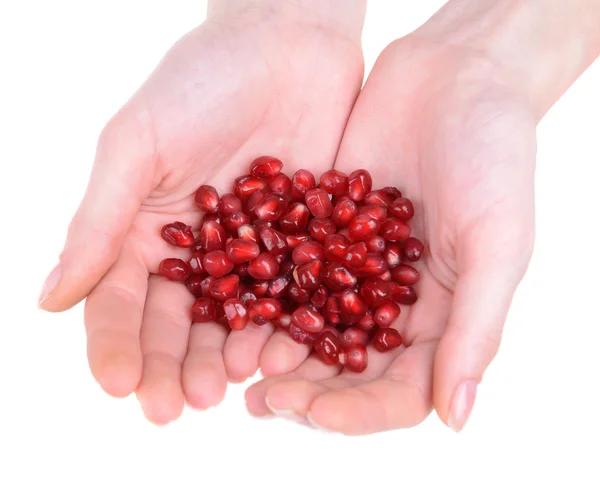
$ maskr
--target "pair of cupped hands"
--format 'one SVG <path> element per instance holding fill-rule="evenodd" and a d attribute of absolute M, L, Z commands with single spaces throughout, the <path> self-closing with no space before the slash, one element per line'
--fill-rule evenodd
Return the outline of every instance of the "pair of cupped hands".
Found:
<path fill-rule="evenodd" d="M 499 346 L 503 324 L 514 292 L 528 264 L 533 245 L 534 217 L 535 116 L 500 68 L 479 51 L 416 32 L 392 43 L 381 53 L 364 87 L 360 29 L 352 31 L 305 17 L 280 16 L 275 12 L 247 11 L 231 16 L 214 16 L 176 43 L 144 84 L 108 123 L 101 135 L 87 192 L 70 226 L 60 263 L 49 276 L 39 303 L 47 311 L 64 311 L 84 299 L 89 362 L 93 375 L 107 393 L 121 398 L 135 392 L 148 419 L 159 425 L 178 419 L 185 404 L 201 410 L 221 403 L 229 382 L 242 382 L 260 369 L 265 378 L 246 389 L 246 405 L 254 416 L 277 415 L 345 434 L 362 434 L 417 425 L 435 408 L 441 420 L 457 431 L 463 427 L 473 405 L 478 384 Z M 341 371 L 310 356 L 309 348 L 266 325 L 233 332 L 217 324 L 194 324 L 189 313 L 193 299 L 184 285 L 156 276 L 159 261 L 179 253 L 160 238 L 161 225 L 177 220 L 192 224 L 201 220 L 192 195 L 204 183 L 228 193 L 234 177 L 247 173 L 249 162 L 263 153 L 281 158 L 288 175 L 303 167 L 318 175 L 333 167 L 347 173 L 362 167 L 372 172 L 375 188 L 394 184 L 415 203 L 414 234 L 425 242 L 426 252 L 420 266 L 419 302 L 404 309 L 396 325 L 407 345 L 388 353 L 370 352 L 369 367 L 361 374 Z"/>

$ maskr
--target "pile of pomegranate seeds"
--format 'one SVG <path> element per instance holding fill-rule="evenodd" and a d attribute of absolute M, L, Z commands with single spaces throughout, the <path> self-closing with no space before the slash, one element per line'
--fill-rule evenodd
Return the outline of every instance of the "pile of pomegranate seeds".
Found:
<path fill-rule="evenodd" d="M 194 236 L 190 227 L 178 221 L 162 227 L 162 238 L 173 246 L 191 248 L 192 254 L 187 262 L 169 257 L 159 264 L 159 273 L 172 281 L 182 281 L 196 298 L 191 311 L 195 322 L 218 322 L 240 331 L 251 321 L 258 326 L 269 322 L 286 331 L 295 342 L 312 345 L 315 353 L 326 365 L 342 364 L 348 371 L 363 372 L 367 365 L 367 346 L 370 342 L 377 351 L 384 352 L 397 348 L 403 341 L 399 333 L 391 327 L 402 311 L 399 305 L 411 305 L 418 301 L 414 286 L 419 280 L 419 272 L 407 262 L 419 261 L 424 247 L 420 240 L 410 236 L 411 228 L 407 223 L 414 215 L 413 204 L 394 186 L 372 191 L 372 178 L 367 170 L 356 170 L 348 176 L 336 170 L 325 171 L 318 182 L 313 174 L 306 170 L 298 170 L 291 178 L 282 173 L 283 163 L 276 158 L 263 155 L 252 162 L 249 174 L 236 178 L 232 192 L 219 196 L 215 187 L 203 185 L 195 193 L 195 203 L 204 212 L 198 236 Z"/>

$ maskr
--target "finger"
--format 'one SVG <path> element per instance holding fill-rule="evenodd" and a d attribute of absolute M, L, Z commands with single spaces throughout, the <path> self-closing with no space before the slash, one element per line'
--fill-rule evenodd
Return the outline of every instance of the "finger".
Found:
<path fill-rule="evenodd" d="M 227 376 L 223 356 L 223 348 L 230 329 L 216 323 L 206 324 L 196 324 L 192 325 L 189 342 L 188 351 L 184 362 L 182 375 L 183 379 L 183 388 L 186 399 L 189 405 L 196 409 L 202 410 L 219 404 L 224 398 L 227 386 Z"/>
<path fill-rule="evenodd" d="M 125 236 L 142 201 L 149 194 L 154 179 L 152 145 L 148 138 L 147 118 L 139 104 L 132 102 L 123 108 L 106 127 L 100 138 L 93 168 L 86 193 L 69 227 L 66 241 L 59 263 L 50 274 L 40 294 L 39 306 L 48 311 L 62 311 L 71 307 L 86 297 L 115 261 L 118 256 Z"/>
<path fill-rule="evenodd" d="M 258 368 L 259 356 L 264 346 L 274 330 L 273 326 L 269 323 L 259 326 L 250 323 L 244 330 L 231 331 L 226 341 L 223 352 L 225 364 L 229 379 L 234 382 L 242 382 L 255 374 Z"/>
<path fill-rule="evenodd" d="M 139 336 L 148 283 L 148 272 L 142 261 L 132 252 L 124 250 L 120 257 L 96 288 L 89 295 L 85 305 L 84 313 L 87 336 L 87 351 L 90 368 L 96 380 L 107 393 L 114 396 L 123 397 L 131 393 L 139 383 L 142 370 L 142 359 Z"/>
<path fill-rule="evenodd" d="M 194 300 L 183 284 L 169 281 L 161 276 L 151 276 L 141 332 L 141 344 L 143 356 L 143 373 L 141 382 L 137 389 L 136 393 L 146 417 L 153 423 L 162 425 L 178 418 L 184 408 L 184 398 L 181 382 L 181 368 L 187 349 L 191 322 L 191 307 Z"/>
<path fill-rule="evenodd" d="M 268 340 L 260 353 L 259 364 L 261 371 L 264 376 L 275 376 L 290 372 L 299 367 L 307 358 L 311 351 L 311 347 L 305 344 L 299 344 L 290 338 L 289 334 L 284 331 L 276 331 Z"/>

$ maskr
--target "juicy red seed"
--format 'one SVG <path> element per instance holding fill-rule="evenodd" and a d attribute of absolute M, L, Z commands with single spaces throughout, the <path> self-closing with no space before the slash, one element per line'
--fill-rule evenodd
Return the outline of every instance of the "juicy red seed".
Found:
<path fill-rule="evenodd" d="M 202 283 L 204 276 L 194 275 L 189 277 L 186 281 L 186 286 L 190 293 L 196 297 L 202 297 Z"/>
<path fill-rule="evenodd" d="M 389 282 L 392 280 L 392 276 L 390 270 L 386 270 L 386 271 L 376 276 L 375 277 L 387 282 Z"/>
<path fill-rule="evenodd" d="M 217 305 L 215 301 L 211 299 L 207 298 L 199 298 L 195 300 L 192 306 L 192 316 L 194 322 L 203 323 L 213 321 L 215 321 L 217 317 Z"/>
<path fill-rule="evenodd" d="M 259 190 L 255 190 L 249 197 L 246 204 L 247 211 L 250 213 L 254 213 L 255 209 L 258 204 L 262 202 L 266 195 L 263 191 Z"/>
<path fill-rule="evenodd" d="M 240 278 L 244 278 L 249 276 L 248 271 L 248 266 L 247 262 L 242 264 L 235 264 L 233 270 L 234 273 L 237 274 Z"/>
<path fill-rule="evenodd" d="M 232 239 L 226 246 L 226 255 L 233 264 L 241 264 L 249 261 L 257 257 L 260 253 L 259 245 L 249 240 L 239 239 Z"/>
<path fill-rule="evenodd" d="M 357 282 L 357 277 L 342 264 L 334 262 L 330 262 L 325 269 L 324 281 L 327 286 L 335 291 L 342 291 L 349 288 L 353 288 Z"/>
<path fill-rule="evenodd" d="M 197 206 L 201 210 L 206 213 L 216 213 L 218 209 L 219 200 L 219 196 L 217 190 L 213 186 L 207 185 L 203 185 L 198 188 L 195 194 L 195 202 Z"/>
<path fill-rule="evenodd" d="M 202 228 L 204 224 L 211 221 L 221 224 L 221 217 L 219 214 L 207 213 L 205 214 L 204 214 L 200 222 L 200 228 Z"/>
<path fill-rule="evenodd" d="M 224 248 L 226 239 L 224 227 L 214 221 L 209 221 L 204 224 L 200 230 L 199 239 L 202 249 L 206 252 L 210 252 L 216 250 L 221 250 Z"/>
<path fill-rule="evenodd" d="M 283 274 L 291 274 L 296 266 L 295 265 L 290 259 L 286 260 L 280 264 L 280 273 Z"/>
<path fill-rule="evenodd" d="M 286 240 L 287 244 L 290 249 L 294 249 L 295 248 L 301 244 L 311 240 L 311 236 L 309 234 L 303 233 L 304 234 L 292 235 L 288 235 L 286 236 Z"/>
<path fill-rule="evenodd" d="M 263 228 L 267 228 L 278 229 L 278 225 L 277 222 L 271 221 L 267 221 L 259 219 L 257 219 L 253 221 L 252 226 L 253 226 L 260 232 Z"/>
<path fill-rule="evenodd" d="M 375 309 L 373 317 L 376 324 L 381 327 L 388 327 L 397 319 L 400 314 L 400 308 L 394 301 L 390 300 L 386 300 Z"/>
<path fill-rule="evenodd" d="M 368 311 L 363 318 L 356 323 L 356 327 L 370 334 L 377 326 L 374 320 L 372 312 Z"/>
<path fill-rule="evenodd" d="M 232 330 L 243 330 L 247 326 L 249 319 L 247 309 L 243 302 L 238 299 L 229 299 L 224 302 L 223 307 L 228 324 Z"/>
<path fill-rule="evenodd" d="M 320 187 L 326 191 L 326 192 L 335 196 L 340 196 L 348 193 L 348 188 L 349 180 L 347 175 L 339 171 L 333 169 L 323 173 L 320 178 Z"/>
<path fill-rule="evenodd" d="M 322 245 L 316 241 L 311 240 L 301 244 L 294 249 L 292 253 L 292 258 L 293 262 L 297 265 L 302 265 L 313 260 L 317 260 L 321 261 L 321 262 L 325 260 L 325 253 L 324 249 Z"/>
<path fill-rule="evenodd" d="M 244 291 L 240 296 L 240 300 L 248 307 L 252 305 L 258 298 L 256 296 L 252 291 Z"/>
<path fill-rule="evenodd" d="M 416 238 L 410 236 L 404 243 L 404 252 L 406 259 L 412 262 L 419 260 L 422 255 L 424 248 L 424 246 L 422 242 Z"/>
<path fill-rule="evenodd" d="M 392 298 L 397 302 L 404 305 L 412 305 L 417 301 L 418 297 L 416 292 L 412 286 L 406 285 L 399 285 L 392 282 Z"/>
<path fill-rule="evenodd" d="M 291 338 L 297 343 L 301 344 L 312 345 L 318 334 L 313 332 L 308 332 L 299 327 L 293 323 L 289 327 L 288 331 Z"/>
<path fill-rule="evenodd" d="M 342 348 L 348 348 L 354 345 L 359 345 L 366 346 L 369 341 L 369 337 L 368 333 L 358 328 L 354 327 L 348 327 L 339 337 L 339 342 Z"/>
<path fill-rule="evenodd" d="M 167 242 L 172 245 L 180 247 L 191 247 L 194 243 L 194 236 L 191 230 L 191 227 L 181 222 L 177 221 L 161 227 L 161 237 Z"/>
<path fill-rule="evenodd" d="M 233 213 L 235 211 L 242 211 L 242 202 L 238 197 L 230 193 L 222 195 L 218 205 L 218 212 L 225 215 Z"/>
<path fill-rule="evenodd" d="M 353 218 L 348 228 L 348 231 L 350 238 L 353 242 L 358 241 L 364 241 L 378 234 L 380 223 L 371 217 L 365 214 L 360 214 Z"/>
<path fill-rule="evenodd" d="M 367 259 L 364 265 L 359 268 L 357 272 L 357 276 L 360 277 L 377 276 L 383 273 L 388 269 L 388 265 L 380 254 L 372 253 L 367 253 Z"/>
<path fill-rule="evenodd" d="M 338 234 L 327 236 L 324 242 L 324 247 L 327 260 L 334 261 L 341 261 L 345 260 L 350 242 L 347 238 L 343 236 Z"/>
<path fill-rule="evenodd" d="M 310 212 L 307 206 L 302 203 L 295 203 L 290 205 L 283 215 L 279 220 L 279 223 L 283 232 L 288 235 L 293 235 L 303 233 L 306 231 L 310 217 Z"/>
<path fill-rule="evenodd" d="M 382 207 L 387 208 L 393 203 L 394 198 L 382 190 L 376 190 L 372 191 L 366 195 L 363 201 L 365 205 L 377 205 Z"/>
<path fill-rule="evenodd" d="M 323 308 L 322 313 L 324 317 L 327 324 L 338 325 L 341 321 L 341 312 L 338 298 L 330 296 L 327 300 Z"/>
<path fill-rule="evenodd" d="M 385 194 L 386 194 L 393 199 L 397 199 L 402 197 L 402 195 L 400 191 L 397 187 L 391 186 L 387 186 L 380 190 Z"/>
<path fill-rule="evenodd" d="M 307 190 L 305 197 L 305 201 L 308 208 L 315 218 L 320 218 L 320 219 L 329 217 L 333 211 L 333 205 L 329 196 L 325 190 L 318 188 Z"/>
<path fill-rule="evenodd" d="M 275 258 L 270 253 L 261 253 L 259 256 L 250 261 L 248 269 L 248 273 L 254 278 L 263 280 L 272 279 L 279 273 L 279 264 Z"/>
<path fill-rule="evenodd" d="M 269 298 L 261 298 L 256 301 L 249 307 L 248 312 L 250 320 L 257 325 L 262 325 L 279 316 L 282 310 L 281 305 L 278 300 Z"/>
<path fill-rule="evenodd" d="M 251 163 L 250 168 L 250 172 L 253 176 L 266 179 L 272 178 L 278 175 L 281 171 L 283 167 L 282 161 L 274 157 L 268 156 L 262 156 L 257 158 Z"/>
<path fill-rule="evenodd" d="M 243 202 L 247 201 L 252 193 L 256 190 L 259 190 L 265 193 L 268 189 L 268 183 L 264 180 L 258 177 L 250 175 L 246 175 L 236 178 L 234 186 L 234 194 Z"/>
<path fill-rule="evenodd" d="M 340 299 L 340 307 L 342 318 L 346 324 L 354 324 L 364 317 L 367 311 L 367 305 L 354 290 L 348 289 L 341 294 Z"/>
<path fill-rule="evenodd" d="M 304 289 L 299 286 L 296 282 L 292 282 L 289 286 L 288 291 L 288 297 L 292 300 L 297 303 L 308 303 L 310 300 L 310 291 Z"/>
<path fill-rule="evenodd" d="M 246 214 L 240 211 L 236 211 L 228 215 L 223 218 L 223 226 L 229 233 L 237 235 L 237 231 L 240 226 L 251 223 L 250 217 Z"/>
<path fill-rule="evenodd" d="M 190 268 L 187 263 L 180 259 L 176 258 L 167 258 L 160 262 L 158 269 L 158 273 L 163 276 L 172 281 L 176 281 L 181 282 L 185 281 L 192 273 Z"/>
<path fill-rule="evenodd" d="M 389 209 L 390 213 L 396 217 L 404 221 L 410 220 L 414 215 L 414 207 L 412 203 L 409 199 L 405 198 L 399 198 L 394 200 L 392 204 Z"/>
<path fill-rule="evenodd" d="M 290 283 L 292 279 L 289 274 L 283 274 L 278 276 L 277 276 L 271 281 L 267 290 L 267 296 L 274 298 L 278 298 L 282 297 L 287 294 L 288 288 Z"/>
<path fill-rule="evenodd" d="M 347 243 L 351 243 L 351 241 L 350 236 L 348 232 L 348 228 L 343 228 L 338 230 L 337 235 L 343 236 L 349 242 Z"/>
<path fill-rule="evenodd" d="M 378 305 L 390 297 L 391 291 L 390 283 L 378 278 L 371 277 L 366 279 L 360 289 L 360 293 L 365 302 L 369 305 Z"/>
<path fill-rule="evenodd" d="M 313 218 L 309 223 L 308 229 L 311 236 L 316 240 L 322 243 L 325 241 L 326 237 L 335 233 L 337 229 L 335 225 L 332 220 L 328 219 L 323 219 Z"/>
<path fill-rule="evenodd" d="M 212 285 L 216 279 L 213 277 L 209 276 L 202 280 L 201 284 L 202 296 L 206 298 L 211 298 L 210 289 Z"/>
<path fill-rule="evenodd" d="M 313 260 L 305 264 L 297 266 L 293 272 L 293 276 L 297 284 L 302 288 L 310 291 L 315 290 L 319 287 L 323 279 L 324 271 L 324 266 L 322 262 L 318 260 Z"/>
<path fill-rule="evenodd" d="M 403 252 L 399 245 L 395 243 L 388 243 L 386 248 L 382 255 L 387 264 L 390 269 L 396 267 L 401 264 L 403 257 Z"/>
<path fill-rule="evenodd" d="M 253 242 L 258 244 L 258 232 L 256 228 L 252 225 L 248 224 L 245 224 L 238 227 L 237 232 L 239 238 L 245 240 Z"/>
<path fill-rule="evenodd" d="M 292 324 L 292 317 L 291 313 L 283 312 L 278 316 L 272 320 L 272 323 L 274 327 L 283 329 L 288 330 Z"/>
<path fill-rule="evenodd" d="M 386 246 L 386 242 L 384 238 L 380 236 L 375 236 L 365 241 L 367 248 L 368 252 L 373 253 L 380 253 L 384 252 Z"/>
<path fill-rule="evenodd" d="M 375 333 L 373 337 L 372 343 L 375 349 L 381 352 L 386 352 L 396 348 L 400 346 L 404 342 L 398 331 L 392 328 L 386 327 L 380 327 Z"/>
<path fill-rule="evenodd" d="M 283 233 L 268 227 L 264 227 L 260 232 L 260 240 L 264 246 L 267 252 L 273 255 L 279 255 L 287 251 L 288 247 L 286 237 Z"/>
<path fill-rule="evenodd" d="M 311 298 L 311 302 L 315 307 L 319 308 L 323 308 L 328 298 L 328 292 L 326 288 L 322 285 L 318 287 L 318 288 L 312 296 Z"/>
<path fill-rule="evenodd" d="M 338 356 L 341 349 L 337 338 L 332 332 L 323 330 L 315 340 L 313 346 L 316 355 L 325 365 L 334 365 L 338 363 Z"/>
<path fill-rule="evenodd" d="M 288 252 L 290 251 L 287 251 L 280 254 L 274 256 L 279 264 L 280 264 L 280 271 L 281 269 L 281 265 L 284 263 L 289 261 L 291 256 L 292 255 Z"/>
<path fill-rule="evenodd" d="M 397 267 L 391 270 L 392 279 L 400 285 L 413 285 L 417 283 L 420 279 L 420 275 L 418 271 L 413 267 L 406 264 L 402 264 Z"/>
<path fill-rule="evenodd" d="M 237 298 L 239 293 L 239 277 L 233 273 L 229 275 L 217 280 L 211 285 L 210 290 L 211 296 L 218 301 L 225 301 L 228 299 Z"/>
<path fill-rule="evenodd" d="M 279 174 L 272 179 L 269 183 L 270 190 L 285 197 L 291 200 L 292 194 L 292 182 L 290 178 L 284 174 Z"/>
<path fill-rule="evenodd" d="M 292 320 L 295 325 L 300 327 L 307 332 L 318 332 L 322 330 L 325 324 L 323 316 L 319 313 L 306 306 L 301 306 L 296 309 L 292 315 Z"/>
<path fill-rule="evenodd" d="M 367 259 L 367 255 L 368 251 L 365 242 L 359 242 L 352 245 L 348 248 L 344 262 L 348 267 L 354 269 L 359 268 L 364 265 Z"/>
<path fill-rule="evenodd" d="M 288 203 L 286 198 L 278 194 L 272 193 L 267 196 L 259 203 L 254 207 L 254 214 L 260 219 L 268 221 L 273 221 L 278 220 L 287 209 Z"/>
<path fill-rule="evenodd" d="M 301 169 L 296 172 L 292 177 L 292 197 L 298 200 L 303 199 L 307 191 L 315 187 L 317 183 L 313 174 L 307 170 Z"/>
<path fill-rule="evenodd" d="M 234 265 L 223 250 L 216 250 L 207 253 L 203 259 L 203 266 L 206 272 L 213 277 L 218 279 L 226 275 L 232 271 Z"/>
<path fill-rule="evenodd" d="M 349 185 L 348 194 L 351 199 L 355 201 L 362 201 L 365 197 L 372 189 L 372 178 L 369 172 L 363 169 L 360 169 L 350 173 L 348 183 Z"/>
<path fill-rule="evenodd" d="M 344 359 L 343 360 L 344 365 L 347 370 L 352 372 L 359 373 L 363 372 L 366 368 L 368 364 L 367 350 L 364 346 L 360 345 L 355 345 L 344 351 L 343 354 L 339 356 L 340 360 Z"/>
<path fill-rule="evenodd" d="M 380 235 L 384 238 L 389 241 L 400 241 L 405 240 L 410 237 L 411 228 L 405 223 L 397 218 L 392 217 L 387 219 L 381 226 Z"/>
<path fill-rule="evenodd" d="M 359 214 L 365 214 L 371 217 L 380 223 L 382 223 L 386 220 L 387 216 L 387 209 L 381 206 L 377 205 L 363 205 L 358 210 Z"/>
<path fill-rule="evenodd" d="M 334 208 L 332 214 L 331 218 L 335 224 L 339 227 L 348 227 L 353 218 L 357 216 L 358 212 L 358 208 L 355 202 L 348 197 L 344 196 L 336 203 Z"/>
<path fill-rule="evenodd" d="M 205 254 L 201 252 L 194 252 L 188 261 L 188 263 L 191 273 L 195 275 L 201 275 L 203 276 L 207 274 L 202 264 L 202 260 Z"/>

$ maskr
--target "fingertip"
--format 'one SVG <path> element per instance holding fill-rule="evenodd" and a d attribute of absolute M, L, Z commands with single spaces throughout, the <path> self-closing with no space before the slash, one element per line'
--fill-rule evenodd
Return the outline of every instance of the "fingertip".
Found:
<path fill-rule="evenodd" d="M 142 373 L 141 364 L 141 360 L 133 358 L 132 356 L 125 354 L 116 354 L 104 360 L 101 364 L 96 367 L 92 367 L 92 371 L 97 381 L 105 392 L 114 397 L 123 398 L 129 395 L 135 390 L 139 383 Z"/>
<path fill-rule="evenodd" d="M 143 411 L 146 417 L 151 423 L 161 426 L 177 419 L 183 411 L 184 405 L 184 399 L 179 382 L 171 377 L 165 376 L 152 381 L 138 389 L 137 396 Z"/>
<path fill-rule="evenodd" d="M 305 345 L 289 345 L 294 340 L 276 339 L 274 335 L 269 341 L 261 353 L 259 360 L 259 367 L 264 376 L 269 377 L 289 373 L 298 367 L 306 358 L 310 352 L 310 348 Z"/>
<path fill-rule="evenodd" d="M 183 392 L 188 405 L 197 410 L 204 410 L 219 405 L 223 400 L 225 396 L 227 387 L 227 378 L 224 367 L 221 361 L 221 366 L 215 366 L 214 363 L 201 362 L 195 363 L 191 362 L 184 364 L 182 379 Z"/>

